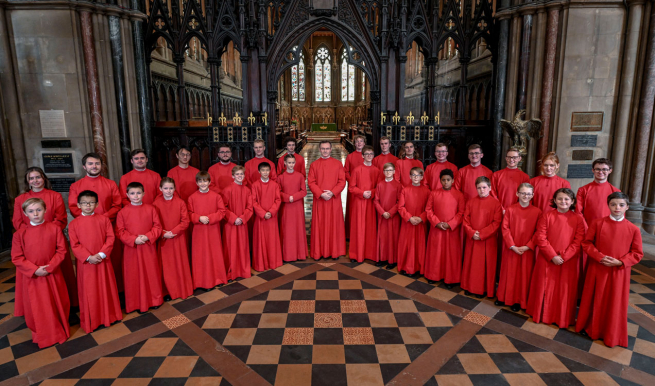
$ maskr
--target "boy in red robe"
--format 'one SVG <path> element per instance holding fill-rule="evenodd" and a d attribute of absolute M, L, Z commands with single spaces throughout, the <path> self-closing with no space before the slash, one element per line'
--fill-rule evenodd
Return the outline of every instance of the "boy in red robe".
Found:
<path fill-rule="evenodd" d="M 362 150 L 365 145 L 365 137 L 360 135 L 354 136 L 354 140 L 355 151 L 347 155 L 344 165 L 344 169 L 346 180 L 349 187 L 352 183 L 352 174 L 356 168 L 363 164 L 364 160 L 363 159 Z M 349 189 L 347 193 L 345 223 L 345 231 L 348 238 L 350 238 L 350 227 L 352 206 L 354 200 L 353 195 Z"/>
<path fill-rule="evenodd" d="M 520 184 L 529 182 L 529 176 L 518 167 L 521 160 L 521 156 L 518 148 L 510 147 L 505 155 L 507 167 L 494 173 L 491 179 L 492 183 L 492 193 L 500 202 L 504 211 L 517 202 L 517 190 Z"/>
<path fill-rule="evenodd" d="M 313 203 L 311 227 L 310 256 L 316 260 L 326 257 L 337 258 L 346 254 L 346 248 L 344 222 L 341 195 L 346 183 L 344 169 L 340 161 L 330 157 L 332 146 L 330 141 L 321 141 L 318 146 L 322 157 L 311 163 L 308 175 L 308 185 L 313 195 Z"/>
<path fill-rule="evenodd" d="M 65 256 L 66 244 L 61 229 L 53 223 L 44 221 L 44 215 L 47 209 L 43 200 L 36 198 L 30 198 L 23 203 L 22 210 L 30 221 L 30 226 L 21 228 L 13 234 L 11 257 L 17 271 L 17 275 L 23 275 L 24 295 L 23 299 L 25 320 L 28 327 L 32 333 L 32 342 L 43 348 L 66 341 L 70 335 L 68 319 L 70 306 L 69 298 L 63 276 L 59 268 Z"/>
<path fill-rule="evenodd" d="M 307 193 L 305 179 L 304 175 L 295 171 L 296 160 L 295 155 L 286 154 L 284 158 L 286 169 L 278 175 L 278 181 L 281 191 L 280 193 L 282 201 L 279 214 L 280 235 L 282 250 L 283 261 L 288 262 L 306 259 L 308 253 L 307 244 L 307 238 L 303 200 Z"/>
<path fill-rule="evenodd" d="M 631 267 L 639 262 L 643 256 L 642 238 L 639 228 L 625 219 L 625 213 L 629 208 L 627 195 L 621 192 L 614 192 L 607 197 L 610 214 L 606 217 L 594 220 L 591 225 L 582 244 L 583 249 L 590 258 L 587 270 L 584 289 L 576 324 L 576 331 L 589 336 L 594 340 L 603 339 L 606 346 L 610 347 L 619 346 L 628 347 L 627 317 L 629 300 Z"/>
<path fill-rule="evenodd" d="M 237 165 L 231 162 L 231 158 L 232 152 L 230 147 L 224 144 L 220 144 L 218 150 L 218 154 L 219 162 L 211 166 L 208 170 L 212 181 L 209 189 L 219 194 L 224 189 L 233 184 L 232 170 Z"/>
<path fill-rule="evenodd" d="M 380 138 L 380 142 L 381 154 L 375 157 L 372 162 L 374 166 L 378 168 L 381 172 L 380 181 L 386 178 L 382 171 L 385 164 L 390 163 L 394 164 L 399 158 L 390 153 L 391 144 L 389 138 L 385 136 Z M 395 165 L 394 170 L 395 172 Z"/>
<path fill-rule="evenodd" d="M 577 194 L 576 211 L 584 216 L 587 225 L 591 225 L 594 220 L 606 217 L 610 215 L 610 211 L 607 205 L 605 205 L 606 200 L 609 195 L 620 190 L 615 187 L 608 182 L 608 178 L 612 171 L 612 162 L 608 159 L 604 158 L 600 158 L 593 161 L 592 166 L 592 170 L 594 174 L 594 181 L 579 188 Z"/>
<path fill-rule="evenodd" d="M 131 202 L 118 213 L 117 220 L 118 235 L 124 245 L 123 254 L 124 258 L 123 265 L 123 273 L 125 281 L 125 303 L 126 313 L 130 313 L 136 310 L 140 313 L 145 313 L 150 308 L 157 309 L 163 303 L 162 272 L 157 253 L 156 241 L 161 234 L 162 229 L 157 210 L 151 205 L 143 203 L 144 187 L 140 182 L 132 182 L 127 187 L 127 196 Z"/>
<path fill-rule="evenodd" d="M 530 203 L 535 189 L 528 183 L 521 183 L 518 188 L 516 194 L 518 196 L 519 202 L 506 208 L 502 225 L 503 244 L 500 275 L 497 293 L 498 300 L 494 303 L 498 306 L 507 305 L 511 306 L 512 311 L 516 312 L 527 307 L 529 289 L 535 258 L 534 252 L 536 246 L 533 238 L 541 211 Z"/>
<path fill-rule="evenodd" d="M 227 280 L 221 237 L 220 221 L 225 217 L 225 208 L 223 200 L 219 194 L 209 189 L 211 178 L 208 172 L 201 171 L 196 175 L 196 180 L 199 190 L 190 196 L 188 202 L 188 212 L 193 225 L 192 238 L 192 275 L 195 288 L 201 288 L 207 291 L 217 286 L 225 284 Z"/>
<path fill-rule="evenodd" d="M 233 173 L 234 183 L 222 190 L 221 194 L 225 207 L 225 224 L 223 228 L 223 252 L 226 264 L 228 282 L 240 278 L 247 278 L 251 277 L 250 253 L 248 228 L 247 224 L 253 214 L 253 203 L 250 189 L 243 185 L 245 177 L 245 168 L 242 166 L 234 166 Z"/>
<path fill-rule="evenodd" d="M 80 317 L 80 324 L 85 333 L 90 333 L 101 325 L 108 327 L 114 322 L 122 319 L 122 315 L 113 266 L 109 257 L 114 246 L 114 234 L 112 225 L 108 218 L 94 213 L 98 203 L 98 195 L 94 192 L 86 190 L 81 192 L 78 196 L 78 206 L 83 214 L 70 222 L 68 231 L 72 250 L 77 262 L 77 274 L 79 291 Z"/>
<path fill-rule="evenodd" d="M 432 225 L 428 238 L 426 258 L 422 273 L 431 285 L 443 279 L 447 288 L 452 289 L 461 279 L 462 255 L 461 232 L 459 228 L 464 214 L 466 204 L 462 193 L 452 188 L 454 181 L 454 170 L 445 169 L 440 171 L 441 188 L 431 191 L 426 207 L 427 218 Z"/>
<path fill-rule="evenodd" d="M 177 152 L 176 157 L 178 160 L 178 165 L 168 171 L 167 176 L 173 179 L 176 185 L 175 190 L 185 203 L 190 195 L 194 193 L 197 189 L 195 181 L 195 177 L 199 170 L 194 167 L 189 165 L 191 158 L 191 150 L 186 146 L 181 146 Z"/>
<path fill-rule="evenodd" d="M 157 250 L 162 269 L 164 287 L 167 293 L 164 300 L 168 300 L 180 298 L 185 299 L 193 294 L 193 283 L 190 270 L 188 253 L 189 249 L 188 234 L 187 230 L 190 224 L 186 203 L 176 193 L 176 183 L 171 177 L 165 177 L 161 180 L 160 189 L 163 194 L 156 198 L 153 205 L 157 210 L 160 218 L 162 229 L 162 234 L 157 246 Z"/>
<path fill-rule="evenodd" d="M 361 263 L 365 259 L 373 260 L 377 262 L 376 249 L 377 236 L 376 223 L 376 211 L 374 203 L 375 190 L 380 173 L 379 169 L 372 165 L 372 161 L 374 157 L 374 149 L 370 146 L 364 146 L 362 152 L 364 162 L 354 170 L 351 176 L 351 183 L 349 186 L 349 191 L 353 198 L 350 234 L 350 256 L 351 262 L 357 262 Z"/>
<path fill-rule="evenodd" d="M 458 171 L 457 166 L 447 160 L 448 154 L 449 154 L 447 145 L 443 143 L 438 143 L 435 147 L 436 162 L 433 163 L 426 168 L 426 184 L 431 191 L 434 191 L 441 188 L 441 171 L 448 169 L 452 171 L 454 176 L 456 176 Z"/>
<path fill-rule="evenodd" d="M 410 186 L 404 187 L 399 198 L 398 211 L 402 219 L 398 245 L 398 272 L 403 273 L 407 276 L 416 277 L 421 271 L 424 264 L 426 249 L 426 226 L 425 224 L 427 219 L 426 206 L 430 192 L 428 188 L 422 183 L 424 173 L 422 168 L 414 167 L 409 172 L 412 183 Z"/>
<path fill-rule="evenodd" d="M 274 269 L 282 265 L 282 256 L 277 215 L 281 202 L 279 185 L 270 179 L 272 168 L 268 162 L 261 162 L 258 167 L 261 176 L 259 180 L 253 182 L 252 189 L 253 203 L 253 207 L 255 214 L 253 233 L 253 268 L 257 271 L 262 271 L 270 269 Z"/>
<path fill-rule="evenodd" d="M 403 187 L 394 177 L 395 169 L 394 163 L 390 162 L 383 165 L 384 180 L 379 182 L 376 187 L 376 191 L 374 197 L 374 203 L 377 213 L 378 227 L 377 231 L 376 254 L 376 266 L 380 266 L 387 265 L 386 269 L 392 269 L 397 266 L 398 240 L 398 236 L 400 232 L 400 217 L 398 213 L 398 203 Z"/>
<path fill-rule="evenodd" d="M 287 152 L 284 156 L 280 157 L 277 162 L 277 173 L 278 177 L 287 170 L 285 162 L 286 155 L 290 155 L 293 156 L 296 162 L 296 171 L 306 177 L 306 171 L 305 160 L 302 156 L 295 152 L 296 146 L 296 138 L 288 137 L 285 141 L 285 145 Z"/>
<path fill-rule="evenodd" d="M 584 218 L 575 212 L 575 194 L 569 188 L 561 188 L 554 193 L 551 206 L 555 209 L 542 214 L 537 224 L 537 229 L 534 237 L 538 248 L 538 255 L 532 276 L 526 313 L 532 316 L 535 323 L 555 324 L 562 328 L 566 328 L 574 323 L 580 275 L 580 266 L 578 262 L 581 256 L 581 244 L 585 234 Z"/>
<path fill-rule="evenodd" d="M 133 170 L 127 173 L 120 178 L 119 189 L 122 199 L 122 205 L 125 206 L 130 205 L 131 202 L 126 193 L 128 185 L 133 182 L 141 183 L 144 188 L 143 203 L 151 206 L 156 197 L 161 193 L 159 189 L 161 178 L 159 174 L 151 170 L 147 169 L 148 158 L 144 149 L 136 149 L 131 152 L 131 162 L 133 166 Z"/>
<path fill-rule="evenodd" d="M 540 162 L 540 171 L 541 175 L 531 178 L 529 183 L 534 186 L 535 190 L 533 201 L 533 205 L 540 209 L 544 214 L 555 209 L 551 204 L 554 194 L 558 189 L 565 188 L 571 189 L 570 183 L 557 175 L 560 166 L 560 162 L 558 156 L 554 152 L 550 152 L 543 157 Z"/>
<path fill-rule="evenodd" d="M 260 180 L 260 175 L 258 167 L 261 163 L 266 162 L 270 165 L 270 161 L 265 157 L 265 151 L 266 149 L 264 140 L 259 139 L 254 141 L 253 146 L 255 157 L 251 159 L 245 163 L 246 176 L 245 180 L 247 186 L 251 188 L 254 182 Z M 270 170 L 270 178 L 272 181 L 276 181 L 277 177 L 275 170 Z"/>
<path fill-rule="evenodd" d="M 396 171 L 395 176 L 396 180 L 400 182 L 403 187 L 411 186 L 413 182 L 410 177 L 410 170 L 413 168 L 419 168 L 423 169 L 423 163 L 416 158 L 414 142 L 408 141 L 403 144 L 403 151 L 399 154 L 401 155 L 400 159 L 396 161 L 395 166 Z M 426 185 L 425 181 L 422 181 L 422 185 Z"/>
<path fill-rule="evenodd" d="M 498 250 L 497 243 L 497 233 L 503 219 L 502 208 L 499 201 L 490 195 L 491 191 L 491 181 L 486 176 L 481 176 L 474 180 L 478 195 L 467 201 L 463 222 L 465 238 L 465 248 L 462 274 L 461 287 L 466 291 L 466 295 L 475 294 L 477 298 L 482 298 L 486 292 L 487 297 L 494 297 L 497 259 Z"/>
<path fill-rule="evenodd" d="M 481 146 L 477 144 L 469 145 L 468 152 L 468 157 L 470 164 L 459 170 L 455 182 L 455 188 L 461 192 L 462 192 L 466 201 L 470 200 L 478 196 L 476 181 L 478 177 L 485 177 L 491 181 L 493 174 L 493 172 L 489 169 L 480 163 L 484 155 Z"/>

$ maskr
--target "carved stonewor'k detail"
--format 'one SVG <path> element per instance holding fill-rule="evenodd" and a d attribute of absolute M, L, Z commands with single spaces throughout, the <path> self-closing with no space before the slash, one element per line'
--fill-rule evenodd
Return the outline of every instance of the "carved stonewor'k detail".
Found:
<path fill-rule="evenodd" d="M 521 156 L 525 159 L 530 138 L 538 139 L 541 135 L 542 120 L 535 118 L 533 118 L 527 121 L 520 119 L 526 114 L 526 110 L 519 110 L 511 122 L 503 119 L 500 120 L 500 125 L 503 129 L 510 137 L 512 147 L 518 148 Z"/>

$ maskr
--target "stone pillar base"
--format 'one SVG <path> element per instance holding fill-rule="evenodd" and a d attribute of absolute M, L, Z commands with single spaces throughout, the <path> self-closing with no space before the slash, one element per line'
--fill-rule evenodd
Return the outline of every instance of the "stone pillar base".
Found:
<path fill-rule="evenodd" d="M 630 207 L 625 216 L 629 221 L 638 226 L 641 226 L 643 219 L 644 207 L 639 203 L 629 203 L 629 207 Z"/>
<path fill-rule="evenodd" d="M 655 234 L 655 207 L 649 205 L 643 209 L 642 216 L 642 227 L 647 233 L 651 234 Z"/>

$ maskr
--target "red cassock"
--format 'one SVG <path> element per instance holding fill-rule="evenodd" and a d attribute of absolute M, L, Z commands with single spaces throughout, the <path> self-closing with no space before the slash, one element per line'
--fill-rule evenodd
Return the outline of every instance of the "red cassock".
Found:
<path fill-rule="evenodd" d="M 145 204 L 151 205 L 157 196 L 161 195 L 160 186 L 161 176 L 157 173 L 148 169 L 141 171 L 134 169 L 121 177 L 119 185 L 119 190 L 121 197 L 123 206 L 127 206 L 131 205 L 130 201 L 127 196 L 127 186 L 133 182 L 140 182 L 144 187 L 144 192 L 142 202 Z"/>
<path fill-rule="evenodd" d="M 162 228 L 157 211 L 153 206 L 148 204 L 136 205 L 129 204 L 120 211 L 117 217 L 118 236 L 124 245 L 123 273 L 125 281 L 125 305 L 126 313 L 130 313 L 136 310 L 143 312 L 154 306 L 160 306 L 163 302 L 162 271 L 157 254 L 157 239 L 161 236 Z M 136 245 L 135 240 L 140 235 L 145 235 L 149 240 L 144 244 Z"/>
<path fill-rule="evenodd" d="M 352 175 L 355 169 L 363 164 L 363 157 L 362 153 L 358 151 L 354 151 L 354 152 L 347 155 L 344 165 L 344 169 L 346 180 L 349 187 L 352 183 Z M 346 204 L 345 223 L 345 231 L 347 236 L 350 237 L 350 227 L 352 206 L 354 200 L 353 195 L 350 191 L 348 188 Z"/>
<path fill-rule="evenodd" d="M 276 182 L 269 179 L 267 182 L 264 182 L 260 179 L 254 182 L 252 188 L 253 204 L 253 208 L 255 215 L 253 233 L 253 255 L 252 262 L 253 268 L 257 271 L 262 271 L 270 269 L 275 269 L 283 264 L 277 214 L 281 204 L 280 187 Z M 264 218 L 267 212 L 271 212 L 271 216 L 268 220 Z"/>
<path fill-rule="evenodd" d="M 538 208 L 544 213 L 554 210 L 550 205 L 554 192 L 561 188 L 571 188 L 570 183 L 566 180 L 558 176 L 548 177 L 541 175 L 530 179 L 529 183 L 534 186 L 534 194 L 532 204 Z"/>
<path fill-rule="evenodd" d="M 466 201 L 470 200 L 478 196 L 477 190 L 475 182 L 478 177 L 484 176 L 491 180 L 493 175 L 493 172 L 482 164 L 474 167 L 469 164 L 458 171 L 454 184 L 454 188 L 462 192 Z"/>
<path fill-rule="evenodd" d="M 394 178 L 402 184 L 404 188 L 412 185 L 410 174 L 410 170 L 415 167 L 423 168 L 423 164 L 420 160 L 404 158 L 396 161 Z M 424 178 L 421 184 L 425 186 L 426 182 Z"/>
<path fill-rule="evenodd" d="M 614 221 L 610 216 L 593 221 L 582 244 L 583 249 L 591 259 L 589 260 L 582 299 L 577 317 L 576 332 L 584 329 L 593 340 L 602 339 L 607 347 L 621 346 L 628 347 L 627 317 L 629 300 L 631 267 L 639 262 L 643 258 L 642 239 L 640 229 L 625 219 L 621 221 Z M 606 255 L 622 261 L 623 265 L 618 267 L 607 267 L 599 262 Z"/>
<path fill-rule="evenodd" d="M 42 348 L 66 341 L 70 335 L 68 319 L 70 307 L 69 298 L 63 276 L 59 267 L 65 257 L 66 244 L 64 236 L 60 228 L 51 222 L 45 222 L 39 225 L 24 227 L 14 233 L 12 243 L 12 261 L 16 267 L 17 275 L 22 275 L 24 281 L 23 300 L 25 321 L 28 327 L 32 332 L 32 341 Z M 46 269 L 50 274 L 39 278 L 35 273 L 39 266 L 49 265 Z"/>
<path fill-rule="evenodd" d="M 188 212 L 193 225 L 192 248 L 192 275 L 195 288 L 209 289 L 221 284 L 225 284 L 227 280 L 221 237 L 220 222 L 225 217 L 225 207 L 221 196 L 215 192 L 210 190 L 205 193 L 198 191 L 190 196 L 188 202 Z M 208 224 L 204 224 L 199 221 L 200 216 L 206 216 L 210 219 Z"/>
<path fill-rule="evenodd" d="M 581 254 L 581 243 L 585 234 L 584 219 L 579 215 L 571 211 L 564 213 L 554 210 L 542 214 L 538 222 L 534 239 L 539 249 L 532 277 L 526 313 L 532 316 L 536 323 L 556 324 L 561 328 L 565 328 L 574 323 L 578 291 L 578 283 L 580 279 L 580 266 L 578 262 Z M 562 257 L 564 261 L 563 265 L 556 265 L 550 260 L 557 255 Z"/>
<path fill-rule="evenodd" d="M 247 187 L 252 187 L 253 183 L 261 179 L 261 176 L 259 172 L 258 168 L 261 163 L 266 162 L 271 166 L 271 169 L 269 177 L 272 181 L 276 181 L 277 175 L 274 162 L 265 157 L 258 158 L 254 157 L 245 163 L 245 182 Z"/>
<path fill-rule="evenodd" d="M 69 191 L 68 204 L 69 209 L 73 217 L 77 217 L 81 216 L 82 212 L 77 206 L 77 200 L 79 193 L 85 190 L 90 190 L 95 192 L 98 196 L 98 204 L 94 212 L 97 215 L 102 215 L 106 217 L 111 221 L 114 228 L 115 241 L 111 256 L 111 260 L 116 278 L 116 282 L 119 292 L 123 292 L 123 246 L 118 236 L 117 238 L 116 218 L 118 213 L 122 206 L 121 197 L 117 186 L 115 182 L 102 176 L 90 177 L 88 175 L 72 184 Z"/>
<path fill-rule="evenodd" d="M 101 215 L 94 214 L 89 216 L 82 215 L 71 222 L 68 231 L 72 249 L 77 261 L 77 275 L 79 291 L 80 319 L 80 324 L 85 333 L 90 333 L 102 325 L 108 327 L 114 322 L 122 319 L 122 315 L 113 266 L 110 258 L 115 239 L 112 225 L 108 218 Z M 103 252 L 106 257 L 99 264 L 92 264 L 86 261 L 90 256 Z"/>
<path fill-rule="evenodd" d="M 515 169 L 505 168 L 494 173 L 491 179 L 492 185 L 492 193 L 501 203 L 503 210 L 507 210 L 512 205 L 518 202 L 517 191 L 519 185 L 523 183 L 527 183 L 530 179 L 526 173 L 517 168 Z"/>
<path fill-rule="evenodd" d="M 355 169 L 351 177 L 351 184 L 349 184 L 349 193 L 351 193 L 353 198 L 351 218 L 350 239 L 350 259 L 354 259 L 361 263 L 365 259 L 377 261 L 376 254 L 377 235 L 376 222 L 376 209 L 374 204 L 375 190 L 380 173 L 379 169 L 374 166 L 361 165 Z M 363 197 L 364 191 L 371 191 L 371 197 L 367 199 Z"/>
<path fill-rule="evenodd" d="M 296 163 L 294 167 L 294 171 L 298 172 L 304 176 L 306 176 L 306 171 L 305 160 L 300 154 L 294 153 L 293 155 L 296 161 Z M 286 152 L 283 156 L 278 159 L 277 164 L 277 173 L 278 177 L 282 175 L 286 170 L 286 167 L 284 163 L 284 159 L 287 153 Z"/>
<path fill-rule="evenodd" d="M 447 284 L 459 283 L 461 279 L 462 255 L 461 232 L 459 228 L 463 218 L 466 204 L 462 193 L 454 189 L 446 190 L 440 188 L 431 192 L 426 207 L 427 218 L 431 225 L 428 238 L 426 258 L 422 273 L 427 279 L 434 281 L 444 280 Z M 451 228 L 444 231 L 434 226 L 445 221 Z"/>
<path fill-rule="evenodd" d="M 212 166 L 207 170 L 211 177 L 210 188 L 213 192 L 220 193 L 224 189 L 232 184 L 234 180 L 232 174 L 233 167 L 238 166 L 231 162 L 224 164 L 220 161 Z"/>
<path fill-rule="evenodd" d="M 398 203 L 403 188 L 399 181 L 393 179 L 390 181 L 382 180 L 377 185 L 374 199 L 374 203 L 377 213 L 378 227 L 377 231 L 376 254 L 376 261 L 386 261 L 390 264 L 397 263 L 398 243 L 398 238 L 400 231 L 400 217 L 398 213 Z M 390 213 L 390 218 L 386 220 L 383 216 L 384 213 Z"/>
<path fill-rule="evenodd" d="M 527 308 L 529 287 L 535 260 L 535 249 L 536 245 L 533 238 L 541 211 L 533 205 L 522 207 L 519 202 L 506 208 L 502 225 L 502 231 L 503 243 L 500 276 L 497 292 L 498 300 L 509 306 L 519 303 L 522 309 Z M 509 249 L 511 246 L 522 247 L 527 245 L 530 249 L 520 255 Z"/>
<path fill-rule="evenodd" d="M 607 197 L 614 192 L 618 192 L 621 191 L 608 182 L 600 184 L 593 180 L 592 182 L 579 188 L 576 197 L 576 212 L 582 215 L 589 226 L 594 220 L 606 217 L 610 215 L 610 212 L 607 201 Z"/>
<path fill-rule="evenodd" d="M 164 287 L 166 291 L 172 299 L 182 298 L 186 298 L 192 295 L 193 291 L 193 282 L 189 265 L 189 258 L 188 254 L 189 248 L 188 234 L 187 230 L 190 223 L 186 203 L 180 198 L 175 196 L 170 200 L 166 200 L 163 195 L 156 198 L 153 205 L 157 210 L 161 222 L 162 230 L 162 236 L 158 241 L 157 248 L 160 263 L 162 268 Z M 170 231 L 177 236 L 170 239 L 162 237 L 165 231 Z"/>
<path fill-rule="evenodd" d="M 12 221 L 14 228 L 17 230 L 30 225 L 30 220 L 24 213 L 22 209 L 22 205 L 27 199 L 34 198 L 41 198 L 45 203 L 47 208 L 44 217 L 44 222 L 51 222 L 56 225 L 63 231 L 68 224 L 66 208 L 61 194 L 52 190 L 44 189 L 39 192 L 29 191 L 18 196 L 14 202 L 14 211 Z M 60 267 L 66 283 L 71 305 L 78 306 L 78 296 L 76 278 L 68 248 L 66 248 L 66 253 L 65 258 Z M 23 301 L 24 287 L 22 275 L 16 275 L 14 307 L 14 316 L 24 316 Z"/>
<path fill-rule="evenodd" d="M 377 167 L 380 171 L 381 175 L 380 176 L 380 181 L 385 179 L 383 172 L 384 166 L 387 163 L 391 163 L 395 165 L 395 164 L 398 159 L 399 158 L 390 153 L 386 153 L 388 154 L 381 154 L 375 157 L 374 158 L 372 162 L 373 166 Z"/>
<path fill-rule="evenodd" d="M 458 174 L 458 170 L 457 166 L 452 163 L 447 161 L 443 162 L 437 161 L 427 166 L 425 173 L 425 182 L 428 187 L 433 191 L 442 188 L 440 178 L 440 174 L 442 170 L 449 169 L 453 172 L 454 177 L 456 178 Z"/>
<path fill-rule="evenodd" d="M 416 186 L 411 185 L 403 188 L 400 195 L 398 206 L 398 212 L 402 220 L 401 223 L 398 245 L 398 261 L 397 266 L 398 272 L 404 271 L 408 274 L 413 274 L 421 271 L 424 264 L 426 252 L 426 223 L 427 219 L 426 206 L 430 192 L 428 188 L 424 185 Z M 411 217 L 420 217 L 422 222 L 417 225 L 412 225 L 409 221 Z"/>
<path fill-rule="evenodd" d="M 497 244 L 498 239 L 497 233 L 503 219 L 502 208 L 498 200 L 490 195 L 483 198 L 477 196 L 467 201 L 463 222 L 463 226 L 465 238 L 465 246 L 461 284 L 462 288 L 474 294 L 481 295 L 486 293 L 487 297 L 494 297 L 498 249 Z M 477 230 L 481 240 L 471 239 Z"/>
<path fill-rule="evenodd" d="M 305 179 L 304 175 L 297 172 L 290 173 L 285 171 L 279 175 L 277 181 L 281 189 L 281 198 L 282 202 L 279 214 L 280 236 L 282 248 L 282 254 L 284 262 L 301 260 L 305 260 L 308 254 L 307 243 L 307 238 L 303 200 L 307 193 Z M 289 202 L 290 197 L 293 197 L 293 202 Z"/>
<path fill-rule="evenodd" d="M 251 277 L 250 245 L 249 241 L 248 222 L 253 214 L 253 204 L 251 190 L 247 187 L 234 182 L 222 190 L 221 194 L 225 207 L 225 224 L 223 228 L 223 252 L 226 264 L 227 277 L 229 281 L 238 278 L 247 278 Z M 238 217 L 242 220 L 241 225 L 234 225 Z"/>
<path fill-rule="evenodd" d="M 181 197 L 184 202 L 186 202 L 191 194 L 195 193 L 198 189 L 196 182 L 196 176 L 199 171 L 196 167 L 189 166 L 186 168 L 182 168 L 178 165 L 168 171 L 167 176 L 174 179 L 176 187 L 175 192 Z"/>
<path fill-rule="evenodd" d="M 331 157 L 319 159 L 311 163 L 308 178 L 308 185 L 313 195 L 313 206 L 311 225 L 310 256 L 317 260 L 323 257 L 337 258 L 346 254 L 346 248 L 344 222 L 341 195 L 346 183 L 344 169 L 341 162 Z M 333 197 L 326 201 L 319 197 L 326 189 L 333 193 Z"/>

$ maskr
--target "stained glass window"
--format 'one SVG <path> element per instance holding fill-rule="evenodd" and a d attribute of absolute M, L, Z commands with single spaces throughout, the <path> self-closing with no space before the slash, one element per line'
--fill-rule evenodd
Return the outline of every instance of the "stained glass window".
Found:
<path fill-rule="evenodd" d="M 366 76 L 364 72 L 362 70 L 362 85 L 361 100 L 365 100 L 366 94 Z M 365 64 L 363 61 L 362 64 L 365 68 Z"/>
<path fill-rule="evenodd" d="M 353 65 L 349 65 L 348 78 L 348 100 L 350 101 L 354 101 L 355 97 L 355 68 Z"/>
<path fill-rule="evenodd" d="M 292 98 L 293 102 L 298 100 L 298 70 L 297 66 L 293 66 L 291 70 L 291 80 Z"/>
<path fill-rule="evenodd" d="M 343 101 L 354 101 L 355 97 L 355 66 L 348 64 L 346 50 L 344 49 L 341 56 L 342 63 L 341 68 L 341 97 Z"/>
<path fill-rule="evenodd" d="M 305 74 L 304 59 L 302 50 L 301 49 L 300 54 L 299 64 L 292 66 L 291 73 L 291 79 L 292 83 L 291 87 L 292 91 L 292 101 L 305 101 Z M 292 50 L 296 51 L 298 47 L 296 45 Z"/>
<path fill-rule="evenodd" d="M 299 100 L 301 101 L 305 101 L 305 67 L 304 65 L 302 51 L 301 53 L 299 67 Z"/>
<path fill-rule="evenodd" d="M 315 96 L 317 102 L 324 101 L 331 101 L 331 69 L 330 64 L 331 60 L 329 50 L 325 47 L 321 47 L 317 50 L 315 62 Z"/>

